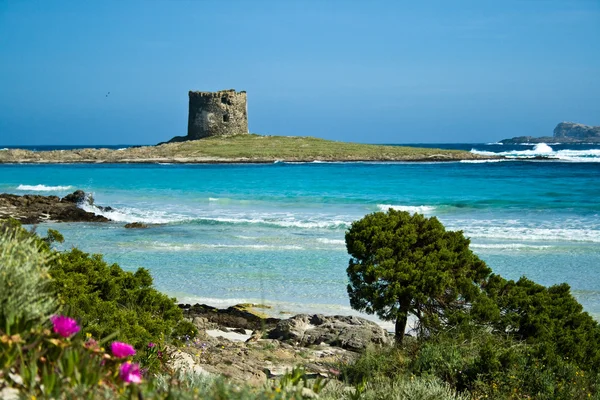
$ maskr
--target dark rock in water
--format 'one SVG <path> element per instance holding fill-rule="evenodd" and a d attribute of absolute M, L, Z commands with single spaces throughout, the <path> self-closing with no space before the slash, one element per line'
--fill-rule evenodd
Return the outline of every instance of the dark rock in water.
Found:
<path fill-rule="evenodd" d="M 106 222 L 111 221 L 107 218 L 84 210 L 78 207 L 78 204 L 88 201 L 93 205 L 93 199 L 82 191 L 79 190 L 66 196 L 62 199 L 56 196 L 26 195 L 0 194 L 0 219 L 5 218 L 13 218 L 25 224 L 35 224 L 46 221 L 73 222 Z"/>
<path fill-rule="evenodd" d="M 143 229 L 148 228 L 148 225 L 144 223 L 138 222 L 133 222 L 131 223 L 126 223 L 128 224 L 124 225 L 124 228 L 131 229 Z M 109 210 L 104 210 L 107 211 Z M 109 208 L 108 206 L 107 208 Z"/>
<path fill-rule="evenodd" d="M 76 204 L 82 204 L 86 199 L 86 195 L 84 191 L 80 190 L 76 190 L 76 191 L 64 197 L 61 201 L 68 202 Z M 93 198 L 92 201 L 93 203 Z"/>
<path fill-rule="evenodd" d="M 355 316 L 332 316 L 300 314 L 285 320 L 281 320 L 273 330 L 269 332 L 269 338 L 291 342 L 301 346 L 317 345 L 323 343 L 355 351 L 362 351 L 370 344 L 383 345 L 389 343 L 388 333 L 374 322 Z"/>

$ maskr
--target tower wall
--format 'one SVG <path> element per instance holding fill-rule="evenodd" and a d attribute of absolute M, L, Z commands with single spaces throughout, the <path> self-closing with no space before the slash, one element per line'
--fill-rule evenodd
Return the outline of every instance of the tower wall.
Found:
<path fill-rule="evenodd" d="M 245 91 L 237 92 L 234 89 L 215 92 L 207 92 L 189 91 L 189 98 L 188 133 L 186 140 L 194 140 L 206 137 L 236 134 L 248 134 L 247 99 Z"/>

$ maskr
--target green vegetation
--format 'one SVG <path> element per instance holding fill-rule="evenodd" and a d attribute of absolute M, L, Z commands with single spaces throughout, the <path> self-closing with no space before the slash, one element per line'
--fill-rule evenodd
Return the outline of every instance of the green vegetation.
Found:
<path fill-rule="evenodd" d="M 0 285 L 7 286 L 0 296 L 3 307 L 0 314 L 11 325 L 17 316 L 24 323 L 29 320 L 23 316 L 32 314 L 28 309 L 44 307 L 46 311 L 33 313 L 44 321 L 57 310 L 59 303 L 68 315 L 75 318 L 82 324 L 83 332 L 99 337 L 113 335 L 114 339 L 131 343 L 137 348 L 143 348 L 148 342 L 161 343 L 166 339 L 196 335 L 197 330 L 191 323 L 184 320 L 182 312 L 174 300 L 152 288 L 152 277 L 146 269 L 140 268 L 135 273 L 123 271 L 117 264 L 108 265 L 100 255 L 90 255 L 75 248 L 64 252 L 53 252 L 49 245 L 54 241 L 63 241 L 62 234 L 50 229 L 47 237 L 42 239 L 24 229 L 15 221 L 0 223 L 0 232 L 4 232 L 0 250 L 3 263 L 3 272 L 0 276 Z M 48 298 L 49 294 L 56 295 L 57 302 Z M 40 323 L 39 319 L 26 324 Z M 9 329 L 1 328 L 8 334 Z M 9 314 L 4 316 L 4 309 Z"/>
<path fill-rule="evenodd" d="M 398 343 L 402 343 L 409 314 L 416 317 L 421 331 L 431 334 L 433 330 L 439 330 L 464 315 L 467 308 L 480 293 L 480 288 L 492 271 L 469 248 L 469 240 L 460 232 L 447 231 L 437 219 L 391 209 L 386 213 L 380 212 L 371 214 L 353 223 L 346 235 L 347 248 L 351 257 L 347 271 L 350 282 L 348 289 L 351 307 L 371 314 L 376 313 L 381 319 L 395 321 L 396 338 Z"/>
<path fill-rule="evenodd" d="M 346 236 L 347 247 L 351 257 L 348 272 L 351 283 L 348 288 L 352 307 L 377 314 L 384 318 L 400 318 L 400 329 L 406 314 L 413 313 L 421 324 L 418 337 L 394 349 L 376 349 L 366 353 L 356 362 L 343 368 L 343 375 L 349 383 L 357 385 L 363 382 L 395 382 L 420 377 L 435 377 L 459 392 L 468 393 L 475 398 L 514 399 L 530 398 L 543 399 L 567 399 L 600 398 L 600 327 L 573 297 L 567 284 L 545 287 L 525 278 L 515 282 L 490 273 L 489 268 L 468 250 L 469 241 L 459 232 L 447 232 L 436 219 L 390 210 L 369 215 L 353 224 Z"/>
<path fill-rule="evenodd" d="M 158 162 L 273 162 L 277 160 L 296 161 L 362 161 L 371 160 L 402 161 L 440 161 L 485 158 L 465 151 L 362 144 L 333 141 L 311 137 L 267 136 L 252 134 L 205 138 L 200 140 L 132 148 L 119 151 L 104 149 L 84 149 L 80 150 L 36 152 L 21 150 L 9 150 L 0 152 L 0 162 L 38 162 L 42 161 L 57 162 Z"/>
<path fill-rule="evenodd" d="M 67 252 L 60 253 L 50 269 L 53 280 L 53 285 L 70 316 L 74 317 L 82 323 L 84 333 L 90 333 L 96 337 L 104 337 L 118 331 L 116 339 L 130 343 L 137 348 L 143 348 L 149 342 L 162 342 L 165 336 L 177 337 L 194 336 L 197 330 L 190 322 L 184 321 L 182 311 L 176 304 L 176 300 L 165 295 L 152 288 L 152 277 L 146 269 L 140 268 L 134 273 L 124 271 L 116 264 L 108 265 L 100 255 L 89 255 L 77 249 L 73 249 Z"/>
<path fill-rule="evenodd" d="M 51 230 L 43 240 L 12 221 L 0 222 L 0 398 L 167 399 L 277 399 L 286 400 L 316 397 L 324 400 L 359 399 L 465 400 L 470 399 L 600 399 L 600 327 L 574 299 L 567 284 L 545 287 L 523 277 L 515 282 L 493 274 L 468 248 L 468 240 L 459 232 L 447 232 L 436 219 L 391 210 L 387 213 L 371 214 L 353 224 L 346 237 L 351 258 L 349 268 L 351 305 L 402 320 L 410 312 L 421 322 L 417 337 L 406 336 L 400 345 L 367 349 L 355 362 L 336 365 L 340 380 L 308 379 L 300 368 L 258 387 L 228 383 L 224 377 L 204 377 L 170 369 L 177 336 L 194 335 L 173 300 L 151 288 L 152 278 L 143 268 L 133 274 L 76 249 L 59 253 L 51 250 L 51 243 L 62 240 L 60 233 Z M 123 342 L 115 350 L 114 339 L 136 344 L 137 352 Z"/>

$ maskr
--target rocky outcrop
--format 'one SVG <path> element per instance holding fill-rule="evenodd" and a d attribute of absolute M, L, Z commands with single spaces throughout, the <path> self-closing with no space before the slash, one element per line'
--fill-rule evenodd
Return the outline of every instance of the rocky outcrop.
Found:
<path fill-rule="evenodd" d="M 180 304 L 179 307 L 184 311 L 184 316 L 192 320 L 199 317 L 198 321 L 206 320 L 215 326 L 240 328 L 245 329 L 266 331 L 274 328 L 280 320 L 276 318 L 271 318 L 258 312 L 249 304 L 242 304 L 233 306 L 226 309 L 220 309 L 202 304 L 188 305 L 190 304 Z"/>
<path fill-rule="evenodd" d="M 541 137 L 525 136 L 514 137 L 510 139 L 501 140 L 500 143 L 507 144 L 538 143 L 600 143 L 600 126 L 590 126 L 577 123 L 567 122 L 561 122 L 555 127 L 553 136 L 545 136 Z"/>
<path fill-rule="evenodd" d="M 24 224 L 35 224 L 46 221 L 73 222 L 109 222 L 109 218 L 86 211 L 79 207 L 82 202 L 86 201 L 93 205 L 93 198 L 86 195 L 83 191 L 79 190 L 62 198 L 56 196 L 26 195 L 0 194 L 0 219 L 7 218 L 13 218 Z M 98 207 L 106 211 L 112 209 L 109 207 Z"/>
<path fill-rule="evenodd" d="M 383 345 L 388 344 L 389 340 L 387 332 L 377 324 L 366 319 L 354 316 L 332 316 L 300 314 L 288 319 L 280 321 L 274 330 L 269 332 L 269 337 L 303 346 L 317 345 L 323 343 L 355 351 L 364 350 L 369 344 Z"/>
<path fill-rule="evenodd" d="M 600 141 L 600 126 L 590 126 L 577 123 L 567 122 L 560 122 L 554 130 L 554 138 L 560 141 L 566 139 L 576 140 L 584 142 L 592 140 L 593 141 Z"/>

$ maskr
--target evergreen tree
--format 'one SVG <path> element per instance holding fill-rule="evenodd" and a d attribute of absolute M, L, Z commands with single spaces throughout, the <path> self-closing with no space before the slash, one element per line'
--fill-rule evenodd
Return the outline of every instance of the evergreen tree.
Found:
<path fill-rule="evenodd" d="M 466 316 L 472 300 L 481 295 L 481 287 L 492 271 L 469 248 L 470 241 L 460 232 L 446 231 L 444 227 L 435 217 L 427 218 L 421 215 L 390 209 L 387 213 L 379 212 L 371 214 L 353 223 L 346 235 L 347 250 L 351 256 L 347 270 L 350 282 L 348 289 L 351 307 L 371 314 L 376 313 L 381 319 L 395 321 L 397 343 L 402 343 L 409 315 L 415 315 L 421 332 L 430 332 L 449 323 L 454 323 Z"/>

